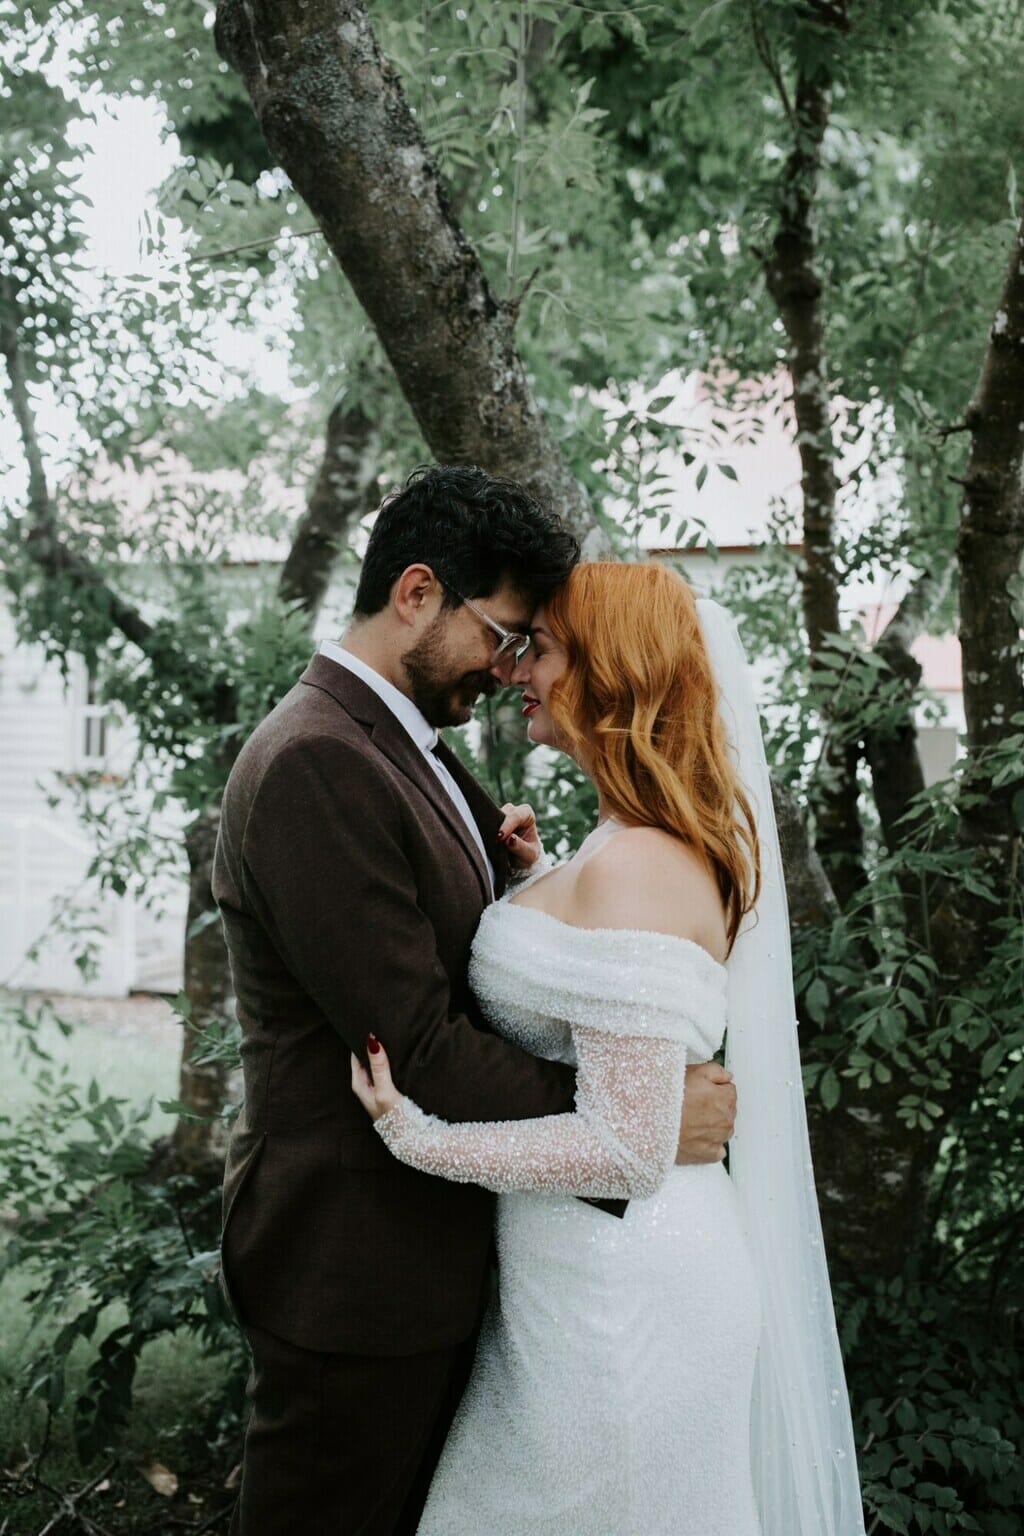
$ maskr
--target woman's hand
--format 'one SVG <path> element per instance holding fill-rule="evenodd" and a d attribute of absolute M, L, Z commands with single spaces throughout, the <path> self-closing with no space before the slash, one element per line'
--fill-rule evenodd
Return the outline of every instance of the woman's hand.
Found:
<path fill-rule="evenodd" d="M 543 849 L 537 829 L 534 811 L 528 804 L 504 804 L 502 808 L 503 820 L 497 834 L 498 839 L 506 849 L 511 863 L 522 869 L 530 869 L 543 855 Z"/>
<path fill-rule="evenodd" d="M 367 1036 L 367 1049 L 370 1065 L 369 1073 L 355 1054 L 351 1054 L 351 1085 L 353 1091 L 374 1122 L 402 1102 L 403 1096 L 397 1089 L 393 1081 L 386 1052 L 373 1033 Z"/>

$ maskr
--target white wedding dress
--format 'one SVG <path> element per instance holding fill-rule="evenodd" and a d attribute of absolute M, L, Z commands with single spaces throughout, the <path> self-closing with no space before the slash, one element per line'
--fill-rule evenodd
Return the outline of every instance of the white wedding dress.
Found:
<path fill-rule="evenodd" d="M 755 695 L 735 622 L 717 603 L 700 598 L 696 608 L 718 692 L 719 712 L 738 777 L 755 812 L 763 884 L 755 911 L 744 919 L 725 968 L 688 941 L 658 933 L 578 929 L 509 898 L 486 909 L 475 940 L 469 976 L 493 1026 L 534 1053 L 577 1062 L 577 1113 L 502 1124 L 451 1125 L 423 1114 L 409 1099 L 376 1122 L 396 1156 L 428 1172 L 498 1190 L 499 1296 L 487 1315 L 472 1376 L 434 1478 L 418 1536 L 865 1536 L 853 1429 L 822 1236 L 804 1105 L 783 867 Z M 729 1166 L 673 1167 L 687 1062 L 708 1061 L 722 1042 L 728 1017 L 727 1064 L 735 1075 L 739 1106 Z M 572 1196 L 630 1198 L 622 1221 Z"/>
<path fill-rule="evenodd" d="M 726 1021 L 726 971 L 705 950 L 680 938 L 648 932 L 579 929 L 507 898 L 485 911 L 473 947 L 470 980 L 491 1025 L 533 1053 L 578 1064 L 577 1113 L 518 1122 L 450 1124 L 426 1115 L 408 1098 L 376 1123 L 395 1156 L 427 1172 L 496 1189 L 499 1292 L 485 1319 L 473 1372 L 434 1478 L 418 1536 L 758 1536 L 749 1447 L 752 1382 L 760 1327 L 759 1301 L 732 1185 L 723 1165 L 674 1167 L 686 1064 L 709 1060 L 722 1042 Z M 573 1197 L 629 1197 L 622 1220 Z"/>

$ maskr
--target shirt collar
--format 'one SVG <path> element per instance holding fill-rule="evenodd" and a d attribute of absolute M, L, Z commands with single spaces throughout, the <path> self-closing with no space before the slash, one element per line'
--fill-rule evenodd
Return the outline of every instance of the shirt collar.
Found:
<path fill-rule="evenodd" d="M 319 653 L 350 671 L 371 688 L 397 719 L 418 747 L 425 753 L 432 752 L 438 741 L 438 734 L 411 699 L 360 658 L 333 641 L 323 639 L 318 647 Z"/>

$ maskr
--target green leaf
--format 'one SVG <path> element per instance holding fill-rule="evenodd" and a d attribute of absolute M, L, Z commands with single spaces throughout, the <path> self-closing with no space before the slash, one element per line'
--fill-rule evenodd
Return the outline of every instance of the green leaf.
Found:
<path fill-rule="evenodd" d="M 988 1048 L 983 1055 L 980 1066 L 980 1075 L 984 1079 L 990 1078 L 997 1070 L 1001 1064 L 1006 1054 L 1006 1045 L 1001 1039 Z"/>
<path fill-rule="evenodd" d="M 1016 1064 L 1008 1075 L 1005 1084 L 1005 1096 L 1009 1102 L 1014 1102 L 1024 1085 L 1024 1060 Z"/>
<path fill-rule="evenodd" d="M 192 939 L 197 937 L 220 920 L 220 914 L 219 909 L 215 907 L 200 914 L 187 926 L 186 939 Z"/>
<path fill-rule="evenodd" d="M 823 1026 L 827 1020 L 830 998 L 828 986 L 821 977 L 816 977 L 806 991 L 804 1001 L 808 1014 L 818 1025 Z"/>

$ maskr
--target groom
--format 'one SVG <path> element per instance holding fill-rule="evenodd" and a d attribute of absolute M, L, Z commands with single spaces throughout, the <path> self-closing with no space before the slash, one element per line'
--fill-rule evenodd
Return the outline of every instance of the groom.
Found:
<path fill-rule="evenodd" d="M 340 644 L 323 643 L 300 680 L 246 743 L 228 781 L 212 880 L 229 948 L 242 1040 L 245 1098 L 230 1141 L 225 1182 L 223 1279 L 252 1350 L 251 1415 L 233 1531 L 241 1536 L 412 1536 L 443 1440 L 468 1374 L 487 1279 L 493 1196 L 479 1188 L 429 1177 L 394 1161 L 350 1090 L 349 1051 L 364 1054 L 368 1032 L 384 1035 L 396 1079 L 425 1110 L 454 1121 L 530 1118 L 572 1110 L 575 1073 L 563 1064 L 536 1059 L 487 1030 L 467 985 L 468 952 L 481 912 L 507 885 L 510 858 L 498 835 L 503 816 L 439 737 L 436 728 L 466 724 L 477 699 L 507 684 L 533 610 L 565 577 L 579 555 L 576 540 L 520 487 L 467 467 L 420 470 L 382 506 L 366 551 L 351 625 Z M 730 1131 L 735 1098 L 726 1074 L 712 1064 L 689 1072 L 678 1161 L 715 1162 Z M 605 1202 L 593 1221 L 614 1220 L 623 1203 Z"/>

